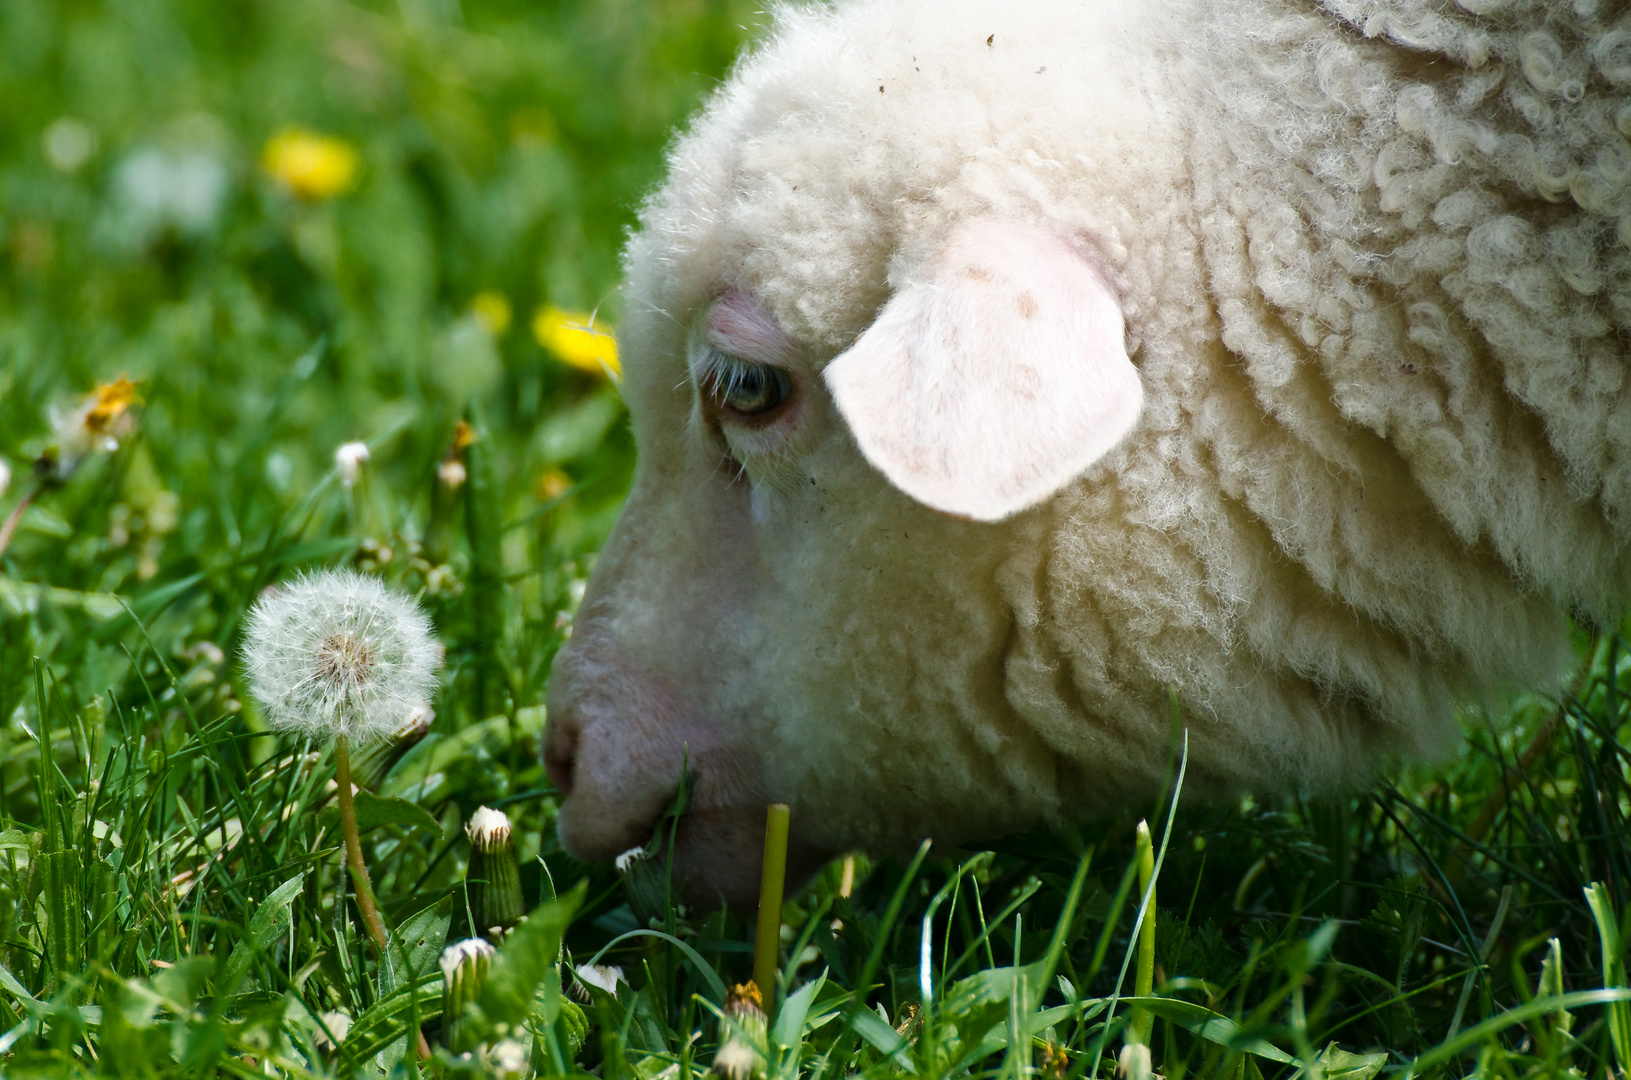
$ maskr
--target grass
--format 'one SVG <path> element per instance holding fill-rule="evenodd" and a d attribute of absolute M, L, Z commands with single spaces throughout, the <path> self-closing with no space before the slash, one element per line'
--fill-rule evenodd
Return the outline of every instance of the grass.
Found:
<path fill-rule="evenodd" d="M 1466 745 L 1453 762 L 1410 769 L 1346 799 L 1273 798 L 1206 807 L 1179 794 L 1181 717 L 1167 797 L 1064 835 L 1017 836 L 989 852 L 922 850 L 912 859 L 834 865 L 786 902 L 769 1022 L 728 997 L 754 970 L 751 922 L 671 904 L 661 853 L 624 873 L 574 864 L 554 838 L 555 797 L 535 759 L 547 670 L 630 475 L 632 452 L 614 385 L 541 346 L 530 321 L 546 304 L 615 322 L 616 249 L 670 132 L 722 72 L 756 15 L 748 4 L 403 0 L 402 4 L 8 1 L 0 15 L 0 454 L 13 472 L 0 517 L 30 501 L 0 562 L 0 1062 L 6 1076 L 500 1075 L 502 1030 L 523 1046 L 522 1071 L 637 1077 L 699 1075 L 733 1037 L 745 1071 L 784 1076 L 1109 1076 L 1133 1036 L 1164 1077 L 1619 1076 L 1631 1046 L 1622 950 L 1631 885 L 1624 648 L 1617 634 L 1580 635 L 1570 692 L 1465 714 Z M 305 568 L 357 566 L 421 597 L 447 649 L 444 685 L 423 738 L 355 755 L 363 846 L 393 950 L 382 965 L 366 941 L 340 860 L 331 748 L 272 735 L 238 685 L 243 614 L 265 587 Z M 483 804 L 511 814 L 529 919 L 502 950 L 472 1010 L 444 1018 L 440 954 L 471 930 L 467 819 Z M 121 374 L 138 392 L 117 450 L 92 452 L 61 482 L 31 472 L 56 439 L 50 417 Z M 266 173 L 264 146 L 291 127 L 333 137 L 357 157 L 350 181 L 300 197 Z M 354 487 L 338 482 L 333 452 L 353 439 L 371 450 Z M 622 969 L 609 991 L 573 974 L 592 962 Z M 437 475 L 451 453 L 467 477 L 455 493 Z"/>

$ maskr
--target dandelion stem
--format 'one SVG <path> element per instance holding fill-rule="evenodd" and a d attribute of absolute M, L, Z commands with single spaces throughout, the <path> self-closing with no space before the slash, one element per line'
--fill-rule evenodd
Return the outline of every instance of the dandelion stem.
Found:
<path fill-rule="evenodd" d="M 348 865 L 355 887 L 355 900 L 381 963 L 386 962 L 387 942 L 361 849 L 359 832 L 356 822 L 349 755 L 348 740 L 344 735 L 336 738 L 336 779 L 338 790 L 339 813 L 343 831 Z"/>
<path fill-rule="evenodd" d="M 0 527 L 0 557 L 3 555 L 9 544 L 23 514 L 43 488 L 37 485 L 23 496 Z"/>
<path fill-rule="evenodd" d="M 356 820 L 347 736 L 341 735 L 335 739 L 336 769 L 339 813 L 344 839 L 347 861 L 355 889 L 355 900 L 380 964 L 387 964 L 387 941 L 361 848 L 359 831 Z M 431 1057 L 428 1044 L 421 1030 L 418 1034 L 418 1052 L 421 1060 Z"/>

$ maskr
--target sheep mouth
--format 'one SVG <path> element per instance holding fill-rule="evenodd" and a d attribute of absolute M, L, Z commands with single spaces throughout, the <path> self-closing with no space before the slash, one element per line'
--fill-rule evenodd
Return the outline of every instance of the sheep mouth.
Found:
<path fill-rule="evenodd" d="M 761 884 L 765 823 L 764 802 L 742 802 L 720 805 L 688 803 L 678 794 L 652 824 L 647 843 L 639 849 L 640 856 L 624 863 L 626 880 L 633 898 L 657 912 L 666 899 L 670 882 L 676 895 L 689 905 L 708 911 L 722 907 L 740 915 L 752 915 L 757 909 Z M 803 840 L 795 831 L 789 838 L 786 891 L 789 895 L 803 886 L 831 857 Z"/>

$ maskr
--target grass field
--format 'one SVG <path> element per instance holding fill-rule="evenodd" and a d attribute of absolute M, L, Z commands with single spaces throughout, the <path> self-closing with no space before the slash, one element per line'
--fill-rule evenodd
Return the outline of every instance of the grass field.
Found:
<path fill-rule="evenodd" d="M 1015 837 L 993 852 L 923 850 L 915 860 L 835 864 L 784 906 L 779 985 L 768 1026 L 728 997 L 751 971 L 753 926 L 672 903 L 660 853 L 628 870 L 575 864 L 554 839 L 555 797 L 535 757 L 548 669 L 628 480 L 634 457 L 599 328 L 616 325 L 617 250 L 673 127 L 695 108 L 762 17 L 747 0 L 421 0 L 344 4 L 321 0 L 5 0 L 0 5 L 0 422 L 0 518 L 13 524 L 0 559 L 0 1071 L 7 1076 L 700 1076 L 728 1041 L 735 1076 L 968 1075 L 1286 1077 L 1622 1075 L 1631 1062 L 1631 1002 L 1622 943 L 1631 891 L 1625 654 L 1618 635 L 1581 633 L 1568 692 L 1465 713 L 1466 746 L 1454 761 L 1403 772 L 1345 800 L 1280 798 L 1204 807 L 1182 796 L 1181 716 L 1166 797 L 1070 834 Z M 367 940 L 341 861 L 332 746 L 273 732 L 241 681 L 245 613 L 267 587 L 324 566 L 357 568 L 419 598 L 447 652 L 428 729 L 355 754 L 362 846 L 391 941 L 383 962 Z M 466 825 L 483 804 L 511 816 L 526 923 L 505 942 L 472 1009 L 445 1015 L 441 953 L 485 921 Z"/>

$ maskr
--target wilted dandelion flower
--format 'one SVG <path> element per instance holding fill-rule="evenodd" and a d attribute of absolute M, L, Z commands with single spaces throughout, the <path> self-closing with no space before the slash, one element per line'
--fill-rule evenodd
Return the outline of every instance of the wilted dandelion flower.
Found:
<path fill-rule="evenodd" d="M 287 129 L 270 140 L 264 149 L 263 163 L 267 172 L 301 198 L 311 200 L 327 199 L 351 187 L 357 167 L 357 153 L 346 143 L 338 139 L 296 129 Z"/>
<path fill-rule="evenodd" d="M 74 408 L 66 411 L 52 409 L 51 420 L 56 443 L 41 461 L 56 473 L 58 479 L 66 479 L 89 452 L 111 452 L 117 449 L 121 438 L 128 434 L 135 424 L 128 410 L 137 398 L 134 382 L 122 377 L 97 387 Z"/>
<path fill-rule="evenodd" d="M 549 304 L 539 309 L 533 320 L 532 327 L 536 340 L 568 365 L 592 372 L 609 374 L 614 377 L 621 375 L 615 336 L 603 326 L 597 327 L 591 313 L 565 311 Z"/>
<path fill-rule="evenodd" d="M 374 577 L 337 569 L 307 575 L 262 598 L 249 613 L 244 654 L 250 689 L 265 707 L 267 722 L 274 728 L 323 738 L 343 736 L 355 741 L 395 735 L 409 712 L 431 698 L 441 654 L 428 619 L 412 598 L 388 589 Z"/>

